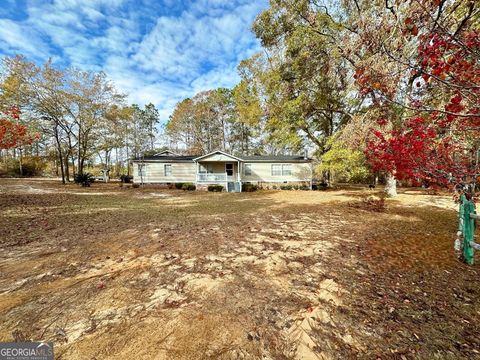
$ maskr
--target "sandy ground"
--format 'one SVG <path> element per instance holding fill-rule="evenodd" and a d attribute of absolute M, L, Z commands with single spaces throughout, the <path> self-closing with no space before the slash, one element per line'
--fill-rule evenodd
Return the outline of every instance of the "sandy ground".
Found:
<path fill-rule="evenodd" d="M 56 181 L 13 180 L 2 179 L 0 185 L 0 341 L 32 339 L 54 341 L 57 359 L 348 359 L 464 359 L 480 358 L 479 266 L 467 267 L 456 260 L 452 247 L 457 224 L 455 206 L 448 194 L 434 195 L 415 189 L 404 190 L 396 199 L 379 201 L 379 193 L 355 187 L 323 192 L 299 191 L 280 191 L 234 194 L 173 191 L 154 188 L 134 189 L 111 184 L 95 184 L 89 189 L 70 184 L 63 186 Z"/>

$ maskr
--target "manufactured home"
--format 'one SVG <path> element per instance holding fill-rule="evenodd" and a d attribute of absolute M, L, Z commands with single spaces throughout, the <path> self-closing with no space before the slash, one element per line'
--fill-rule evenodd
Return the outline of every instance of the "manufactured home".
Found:
<path fill-rule="evenodd" d="M 256 155 L 252 156 L 234 155 L 221 151 L 216 151 L 203 155 L 179 155 L 169 151 L 165 151 L 156 155 L 133 159 L 133 183 L 157 184 L 194 183 L 197 189 L 206 189 L 208 185 L 217 184 L 222 185 L 227 192 L 240 192 L 244 183 L 250 183 L 269 188 L 278 187 L 284 184 L 297 184 L 311 187 L 312 177 L 312 160 L 306 156 L 269 155 Z"/>

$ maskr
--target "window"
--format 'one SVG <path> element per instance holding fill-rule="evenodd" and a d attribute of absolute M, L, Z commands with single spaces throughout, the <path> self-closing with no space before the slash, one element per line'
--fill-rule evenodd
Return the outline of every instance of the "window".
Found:
<path fill-rule="evenodd" d="M 283 164 L 282 167 L 282 175 L 285 176 L 290 176 L 291 174 L 291 164 Z"/>
<path fill-rule="evenodd" d="M 274 176 L 290 176 L 291 174 L 291 164 L 272 164 L 271 171 L 271 175 Z"/>
<path fill-rule="evenodd" d="M 227 176 L 233 176 L 233 164 L 231 163 L 226 163 L 225 165 L 225 169 Z"/>
<path fill-rule="evenodd" d="M 202 174 L 209 173 L 209 174 L 213 173 L 213 168 L 212 164 L 206 164 L 208 165 L 202 164 L 200 164 L 199 169 L 199 173 Z"/>
<path fill-rule="evenodd" d="M 164 167 L 164 176 L 169 177 L 167 176 L 172 176 L 172 165 L 170 164 L 165 164 Z"/>
<path fill-rule="evenodd" d="M 245 164 L 244 167 L 244 175 L 248 176 L 252 175 L 251 164 Z"/>
<path fill-rule="evenodd" d="M 142 178 L 144 178 L 146 175 L 146 168 L 145 164 L 138 164 L 138 176 Z"/>
<path fill-rule="evenodd" d="M 271 175 L 274 176 L 281 176 L 282 174 L 282 165 L 276 164 L 272 164 L 271 167 Z"/>

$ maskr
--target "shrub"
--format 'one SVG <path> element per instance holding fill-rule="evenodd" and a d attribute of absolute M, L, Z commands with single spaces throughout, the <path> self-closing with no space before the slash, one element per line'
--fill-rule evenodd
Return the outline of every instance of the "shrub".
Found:
<path fill-rule="evenodd" d="M 182 189 L 183 189 L 183 187 L 184 183 L 178 182 L 180 183 L 175 183 L 175 188 L 179 190 Z"/>
<path fill-rule="evenodd" d="M 277 186 L 275 185 L 273 185 L 272 188 L 273 190 L 277 190 Z"/>
<path fill-rule="evenodd" d="M 133 176 L 122 174 L 120 177 L 120 181 L 123 183 L 131 183 L 133 179 Z"/>
<path fill-rule="evenodd" d="M 258 186 L 254 184 L 250 183 L 243 183 L 242 186 L 242 192 L 253 192 L 258 190 Z"/>
<path fill-rule="evenodd" d="M 328 184 L 323 182 L 322 183 L 314 184 L 312 186 L 312 190 L 320 190 L 322 191 L 327 190 L 328 186 Z"/>
<path fill-rule="evenodd" d="M 208 185 L 208 191 L 213 192 L 222 192 L 224 188 L 222 185 L 214 184 L 216 185 Z"/>
<path fill-rule="evenodd" d="M 292 189 L 295 190 L 299 190 L 300 188 L 300 186 L 296 184 L 294 185 L 292 185 Z"/>
<path fill-rule="evenodd" d="M 20 165 L 19 158 L 12 158 L 2 159 L 0 166 L 0 174 L 7 176 L 20 176 L 29 177 L 40 176 L 44 175 L 44 173 L 48 165 L 48 161 L 45 158 L 37 156 L 24 156 L 22 160 L 22 172 L 20 175 Z"/>
<path fill-rule="evenodd" d="M 140 184 L 136 183 L 135 183 L 131 186 L 134 188 L 139 188 L 140 186 Z"/>
<path fill-rule="evenodd" d="M 91 183 L 92 183 L 96 180 L 95 179 L 93 175 L 89 173 L 79 173 L 74 175 L 74 182 L 85 187 L 90 187 Z"/>
<path fill-rule="evenodd" d="M 310 190 L 309 186 L 305 185 L 301 185 L 299 189 L 304 191 L 309 190 Z"/>
<path fill-rule="evenodd" d="M 282 190 L 292 190 L 292 185 L 281 185 L 280 188 Z"/>
<path fill-rule="evenodd" d="M 196 188 L 195 184 L 191 183 L 183 183 L 182 185 L 182 189 L 185 191 L 192 191 L 196 190 Z"/>
<path fill-rule="evenodd" d="M 43 175 L 47 165 L 47 163 L 43 158 L 35 156 L 27 156 L 23 158 L 22 165 L 22 172 L 23 176 L 39 176 Z"/>

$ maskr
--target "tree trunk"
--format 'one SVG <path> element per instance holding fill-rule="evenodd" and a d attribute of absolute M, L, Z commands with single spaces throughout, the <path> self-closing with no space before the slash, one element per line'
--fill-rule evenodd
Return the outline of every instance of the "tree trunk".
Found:
<path fill-rule="evenodd" d="M 65 178 L 67 182 L 70 182 L 70 178 L 69 165 L 69 157 L 67 153 L 64 160 L 65 162 Z"/>
<path fill-rule="evenodd" d="M 394 175 L 392 173 L 388 173 L 386 178 L 386 182 L 385 191 L 388 197 L 392 197 L 397 196 L 396 180 Z"/>
<path fill-rule="evenodd" d="M 65 174 L 64 165 L 63 160 L 64 162 L 63 155 L 60 140 L 58 132 L 58 125 L 55 125 L 54 132 L 54 136 L 56 141 L 57 149 L 57 153 L 59 160 L 60 167 L 61 169 L 62 183 L 65 184 Z"/>
<path fill-rule="evenodd" d="M 19 149 L 19 173 L 22 178 L 23 174 L 23 166 L 22 162 L 23 158 L 22 153 L 23 151 L 20 147 Z"/>
<path fill-rule="evenodd" d="M 73 155 L 73 151 L 71 155 L 72 167 L 72 171 L 74 178 L 76 173 L 75 164 L 75 160 Z"/>

